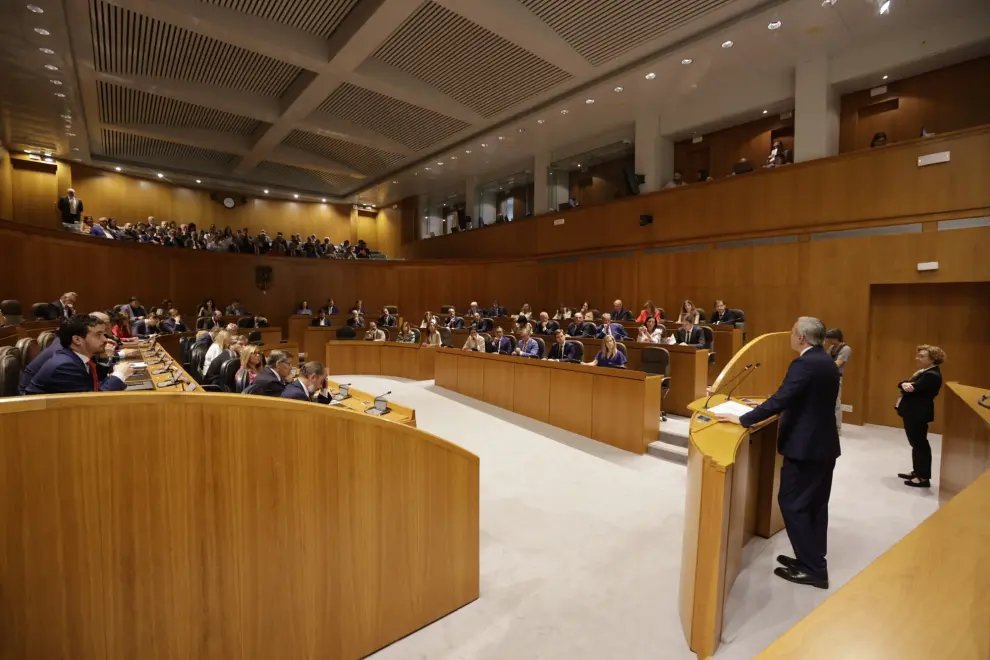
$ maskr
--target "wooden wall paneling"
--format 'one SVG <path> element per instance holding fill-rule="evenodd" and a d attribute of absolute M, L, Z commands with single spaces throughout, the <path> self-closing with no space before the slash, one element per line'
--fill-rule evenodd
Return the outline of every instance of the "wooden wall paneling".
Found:
<path fill-rule="evenodd" d="M 781 120 L 777 114 L 758 119 L 702 136 L 704 141 L 694 145 L 692 137 L 674 144 L 674 169 L 680 172 L 686 181 L 694 183 L 698 168 L 707 167 L 712 178 L 723 178 L 731 173 L 736 162 L 744 156 L 759 170 L 766 162 L 772 146 L 774 131 L 782 131 L 793 130 L 794 119 Z M 790 137 L 781 139 L 786 148 L 793 150 L 793 133 Z"/>
<path fill-rule="evenodd" d="M 0 219 L 4 219 L 10 221 L 14 221 L 13 212 L 13 176 L 11 160 L 11 154 L 0 144 Z"/>
<path fill-rule="evenodd" d="M 325 365 L 330 375 L 335 376 L 357 374 L 357 354 L 361 349 L 362 344 L 354 341 L 335 341 L 327 341 L 325 352 Z"/>
<path fill-rule="evenodd" d="M 570 171 L 569 182 L 570 196 L 575 198 L 582 207 L 611 202 L 618 198 L 628 196 L 625 175 L 625 168 L 635 172 L 634 156 L 625 157 L 585 167 L 578 171 Z"/>
<path fill-rule="evenodd" d="M 12 162 L 12 216 L 17 222 L 28 225 L 53 229 L 61 227 L 59 215 L 56 209 L 58 194 L 55 166 L 14 158 Z"/>

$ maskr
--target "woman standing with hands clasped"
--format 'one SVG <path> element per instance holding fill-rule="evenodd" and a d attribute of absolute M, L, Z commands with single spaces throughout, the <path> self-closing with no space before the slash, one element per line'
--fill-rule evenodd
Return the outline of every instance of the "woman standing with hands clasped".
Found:
<path fill-rule="evenodd" d="M 911 473 L 899 473 L 898 477 L 904 479 L 905 485 L 918 488 L 930 488 L 932 455 L 928 437 L 928 425 L 934 418 L 934 400 L 943 385 L 939 366 L 946 358 L 945 352 L 937 346 L 921 345 L 916 348 L 915 359 L 918 369 L 910 378 L 897 384 L 901 394 L 895 405 L 898 415 L 902 418 L 906 434 L 912 449 L 913 469 Z"/>

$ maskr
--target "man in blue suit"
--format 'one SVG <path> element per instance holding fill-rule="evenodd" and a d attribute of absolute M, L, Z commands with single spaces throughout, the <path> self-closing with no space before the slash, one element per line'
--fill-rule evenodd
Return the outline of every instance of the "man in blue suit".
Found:
<path fill-rule="evenodd" d="M 520 333 L 516 348 L 514 349 L 513 354 L 523 357 L 540 359 L 542 357 L 539 344 L 536 340 L 531 338 L 530 330 L 524 328 Z"/>
<path fill-rule="evenodd" d="M 497 326 L 494 331 L 492 340 L 486 347 L 486 352 L 509 355 L 512 351 L 512 340 L 508 337 L 504 336 L 504 330 L 500 327 Z"/>
<path fill-rule="evenodd" d="M 612 322 L 610 313 L 602 313 L 602 324 L 599 328 L 596 337 L 601 339 L 608 335 L 612 336 L 618 340 L 623 339 L 627 339 L 628 335 L 621 324 Z"/>
<path fill-rule="evenodd" d="M 826 559 L 827 543 L 828 507 L 835 463 L 840 453 L 839 439 L 834 417 L 834 403 L 839 389 L 839 374 L 835 363 L 823 348 L 825 329 L 820 320 L 801 316 L 792 328 L 790 343 L 799 356 L 791 362 L 784 380 L 779 389 L 768 399 L 753 410 L 741 416 L 720 415 L 719 420 L 738 423 L 747 428 L 779 413 L 778 450 L 784 458 L 781 470 L 778 502 L 796 558 L 781 555 L 776 559 L 782 566 L 775 569 L 774 574 L 793 582 L 827 589 L 829 584 Z"/>
<path fill-rule="evenodd" d="M 548 354 L 547 359 L 551 361 L 568 362 L 575 363 L 580 361 L 578 357 L 578 342 L 567 342 L 563 329 L 556 329 L 554 336 L 554 344 L 551 348 Z"/>
<path fill-rule="evenodd" d="M 291 378 L 293 370 L 292 365 L 292 358 L 288 352 L 280 350 L 272 350 L 267 357 L 267 365 L 257 376 L 254 382 L 243 391 L 244 394 L 250 394 L 275 397 L 281 397 L 287 387 L 286 382 Z"/>
<path fill-rule="evenodd" d="M 331 399 L 327 384 L 327 373 L 325 368 L 321 363 L 313 361 L 303 364 L 299 370 L 298 378 L 286 386 L 281 395 L 284 398 L 328 404 Z"/>
<path fill-rule="evenodd" d="M 63 322 L 58 331 L 59 347 L 39 370 L 26 389 L 26 394 L 43 394 L 76 393 L 102 391 L 118 391 L 126 389 L 125 381 L 132 371 L 129 363 L 118 363 L 113 368 L 112 374 L 101 382 L 98 367 L 93 358 L 106 351 L 105 323 L 99 318 L 88 315 L 75 315 Z"/>

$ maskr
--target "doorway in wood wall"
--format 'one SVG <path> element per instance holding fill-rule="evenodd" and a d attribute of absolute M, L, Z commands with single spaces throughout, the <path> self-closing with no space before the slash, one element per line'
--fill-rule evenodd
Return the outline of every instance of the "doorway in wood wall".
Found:
<path fill-rule="evenodd" d="M 893 406 L 898 394 L 896 383 L 909 377 L 915 370 L 914 355 L 916 346 L 922 344 L 938 345 L 947 352 L 946 362 L 941 367 L 944 382 L 955 381 L 975 386 L 990 387 L 990 282 L 969 283 L 909 284 L 877 285 L 871 286 L 870 320 L 865 422 L 897 427 L 902 423 Z M 936 418 L 931 427 L 932 433 L 942 433 L 944 389 L 936 400 Z"/>

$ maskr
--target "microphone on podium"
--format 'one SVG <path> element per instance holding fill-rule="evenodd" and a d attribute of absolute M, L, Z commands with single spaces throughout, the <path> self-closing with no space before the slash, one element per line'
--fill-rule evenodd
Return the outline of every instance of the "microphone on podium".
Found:
<path fill-rule="evenodd" d="M 741 372 L 737 373 L 737 374 L 728 380 L 730 384 L 734 382 L 744 376 L 754 367 L 754 363 L 748 363 Z M 711 398 L 717 394 L 713 392 L 709 396 L 704 405 L 704 408 L 707 409 L 709 405 Z"/>
<path fill-rule="evenodd" d="M 731 395 L 734 390 L 746 379 L 746 375 L 744 377 L 738 380 L 729 391 L 727 394 L 727 401 L 731 400 Z M 757 362 L 753 364 L 753 368 L 746 373 L 748 374 L 753 372 L 761 366 L 761 362 Z"/>

